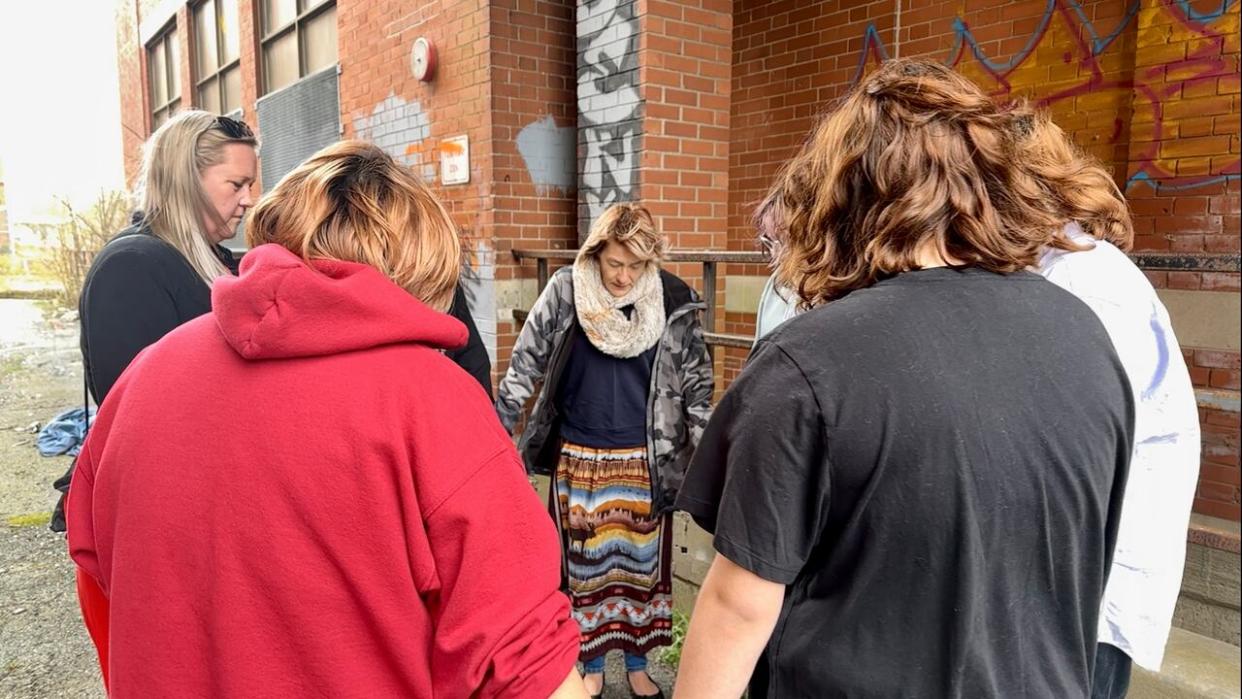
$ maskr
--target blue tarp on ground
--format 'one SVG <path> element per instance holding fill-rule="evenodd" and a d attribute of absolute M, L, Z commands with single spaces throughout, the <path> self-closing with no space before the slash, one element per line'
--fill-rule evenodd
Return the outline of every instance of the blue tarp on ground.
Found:
<path fill-rule="evenodd" d="M 58 413 L 38 434 L 36 445 L 41 455 L 46 456 L 68 455 L 76 456 L 80 450 L 86 434 L 86 410 L 81 406 Z M 92 407 L 89 412 L 90 418 L 93 422 L 96 410 Z"/>

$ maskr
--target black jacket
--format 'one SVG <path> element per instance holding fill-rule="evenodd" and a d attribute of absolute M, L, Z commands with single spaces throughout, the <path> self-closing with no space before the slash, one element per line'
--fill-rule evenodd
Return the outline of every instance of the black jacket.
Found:
<path fill-rule="evenodd" d="M 138 353 L 178 326 L 211 310 L 210 290 L 178 250 L 137 224 L 123 231 L 103 248 L 94 260 L 85 280 L 79 302 L 80 341 L 87 385 L 97 404 L 101 404 L 120 375 Z M 227 249 L 216 245 L 215 252 L 222 262 L 236 272 L 236 264 Z"/>
<path fill-rule="evenodd" d="M 140 224 L 123 231 L 97 255 L 87 275 L 79 302 L 80 340 L 87 385 L 97 404 L 101 404 L 120 375 L 137 354 L 180 325 L 211 310 L 210 288 L 201 280 L 181 253 Z M 450 313 L 465 324 L 469 332 L 468 345 L 447 355 L 479 381 L 491 396 L 490 361 L 468 309 L 465 296 L 459 285 Z M 227 249 L 216 245 L 215 250 L 223 263 L 236 273 L 238 264 Z"/>

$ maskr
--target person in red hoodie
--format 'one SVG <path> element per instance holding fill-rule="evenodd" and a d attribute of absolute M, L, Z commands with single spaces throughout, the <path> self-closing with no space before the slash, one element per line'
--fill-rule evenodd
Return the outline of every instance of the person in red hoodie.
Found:
<path fill-rule="evenodd" d="M 212 287 L 212 311 L 174 330 L 136 357 L 112 390 L 82 450 L 68 505 L 70 556 L 103 593 L 89 621 L 107 641 L 110 696 L 546 697 L 586 695 L 575 668 L 580 635 L 559 586 L 559 550 L 554 527 L 526 480 L 522 463 L 480 384 L 443 354 L 467 341 L 465 325 L 447 315 L 460 267 L 460 247 L 448 213 L 417 178 L 373 145 L 347 140 L 324 149 L 285 177 L 253 210 L 240 277 L 219 279 Z"/>

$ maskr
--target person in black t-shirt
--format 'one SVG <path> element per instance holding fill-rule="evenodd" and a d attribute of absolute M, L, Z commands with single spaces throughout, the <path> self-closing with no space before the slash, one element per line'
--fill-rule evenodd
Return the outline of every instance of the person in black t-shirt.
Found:
<path fill-rule="evenodd" d="M 679 669 L 678 698 L 738 696 L 749 683 L 750 697 L 1086 697 L 1090 687 L 1099 608 L 1117 528 L 1133 430 L 1135 401 L 1106 331 L 1086 304 L 1027 270 L 1045 246 L 1066 247 L 1057 218 L 1032 202 L 1039 190 L 1014 167 L 1010 122 L 1025 106 L 999 107 L 968 80 L 937 63 L 903 60 L 884 64 L 827 116 L 772 187 L 782 220 L 776 281 L 797 292 L 806 310 L 764 338 L 711 417 L 677 501 L 712 536 L 718 554 L 700 592 Z"/>

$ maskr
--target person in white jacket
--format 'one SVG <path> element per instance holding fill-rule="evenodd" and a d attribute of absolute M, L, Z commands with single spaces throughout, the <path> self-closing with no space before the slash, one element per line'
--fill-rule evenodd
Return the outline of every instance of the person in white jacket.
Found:
<path fill-rule="evenodd" d="M 1072 222 L 1062 231 L 1067 244 L 1080 250 L 1048 249 L 1039 262 L 1038 273 L 1088 304 L 1103 324 L 1129 377 L 1136 407 L 1133 455 L 1125 492 L 1115 552 L 1102 604 L 1092 697 L 1124 697 L 1128 687 L 1132 662 L 1155 672 L 1160 669 L 1183 574 L 1187 530 L 1200 464 L 1200 432 L 1194 389 L 1167 311 L 1147 278 L 1124 252 L 1131 246 L 1133 233 L 1124 199 L 1110 176 L 1081 155 L 1060 129 L 1043 115 L 1021 124 L 1027 169 L 1047 192 L 1049 205 L 1059 207 Z"/>

